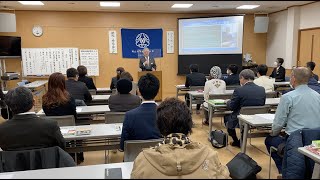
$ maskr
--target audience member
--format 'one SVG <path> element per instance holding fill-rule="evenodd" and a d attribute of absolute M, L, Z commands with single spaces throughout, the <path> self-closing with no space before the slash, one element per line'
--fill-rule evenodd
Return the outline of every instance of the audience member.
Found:
<path fill-rule="evenodd" d="M 94 83 L 92 78 L 87 76 L 87 68 L 85 66 L 81 65 L 77 67 L 77 70 L 79 74 L 78 81 L 85 83 L 88 89 L 90 89 L 97 90 L 97 89 Z"/>
<path fill-rule="evenodd" d="M 189 68 L 190 70 L 190 74 L 186 76 L 186 78 L 185 87 L 196 86 L 204 86 L 206 82 L 206 76 L 202 73 L 199 72 L 199 69 L 197 64 L 191 64 Z M 187 105 L 190 106 L 190 101 L 188 93 L 187 95 L 186 93 L 185 97 Z M 198 114 L 200 114 L 200 108 L 201 104 L 197 104 L 197 109 L 196 107 L 197 113 Z"/>
<path fill-rule="evenodd" d="M 311 62 L 307 62 L 306 66 L 307 64 L 307 68 L 309 68 L 312 72 L 311 78 L 312 77 L 317 81 L 319 81 L 319 79 L 318 75 L 314 74 L 313 72 L 316 65 L 314 62 L 310 61 Z"/>
<path fill-rule="evenodd" d="M 157 109 L 157 125 L 164 138 L 163 142 L 153 148 L 143 150 L 138 156 L 134 162 L 131 178 L 136 179 L 149 179 L 155 177 L 161 179 L 173 178 L 180 179 L 225 179 L 230 178 L 228 168 L 220 162 L 217 152 L 210 147 L 201 144 L 197 142 L 192 142 L 188 135 L 192 133 L 192 119 L 190 111 L 185 103 L 175 98 L 170 98 L 161 103 Z"/>
<path fill-rule="evenodd" d="M 224 94 L 226 90 L 226 85 L 225 81 L 221 80 L 222 74 L 220 67 L 216 66 L 213 66 L 210 71 L 210 75 L 209 80 L 205 83 L 204 92 L 204 99 L 205 101 L 209 100 L 209 95 L 212 94 Z M 204 110 L 205 117 L 205 121 L 204 124 L 209 124 L 209 122 L 208 111 Z M 204 105 L 207 109 L 208 107 L 208 106 L 207 102 L 204 102 Z"/>
<path fill-rule="evenodd" d="M 76 119 L 77 117 L 75 100 L 70 95 L 66 89 L 65 82 L 65 78 L 63 74 L 58 72 L 57 72 L 50 75 L 48 83 L 48 89 L 47 93 L 43 96 L 42 101 L 42 106 L 44 113 L 45 111 L 46 116 L 56 116 L 73 115 Z"/>
<path fill-rule="evenodd" d="M 276 66 L 273 70 L 272 75 L 271 73 L 270 77 L 275 78 L 276 83 L 277 82 L 281 82 L 285 81 L 285 69 L 282 65 L 284 62 L 283 58 L 277 58 L 277 59 L 274 63 L 275 67 Z"/>
<path fill-rule="evenodd" d="M 117 75 L 111 79 L 110 89 L 113 90 L 111 89 L 116 89 L 117 82 L 120 78 L 120 75 L 126 70 L 122 67 L 118 67 L 116 70 Z"/>
<path fill-rule="evenodd" d="M 110 96 L 109 101 L 109 107 L 111 111 L 120 112 L 126 112 L 130 110 L 134 109 L 140 106 L 141 102 L 141 98 L 139 96 L 133 95 L 129 93 L 132 88 L 132 83 L 130 80 L 126 79 L 120 79 L 117 83 L 117 89 L 118 93 Z"/>
<path fill-rule="evenodd" d="M 233 111 L 231 115 L 229 115 L 225 116 L 225 122 L 229 135 L 232 137 L 233 141 L 231 144 L 233 146 L 240 147 L 240 141 L 237 137 L 236 133 L 235 128 L 239 127 L 239 121 L 237 117 L 239 114 L 241 108 L 247 106 L 261 106 L 265 105 L 266 96 L 265 89 L 253 83 L 254 77 L 254 72 L 249 69 L 245 69 L 240 72 L 239 76 L 240 82 L 241 87 L 235 89 L 231 100 L 226 100 L 227 106 L 229 109 Z"/>
<path fill-rule="evenodd" d="M 17 88 L 10 90 L 7 94 L 5 98 L 6 103 L 13 113 L 13 118 L 5 122 L 0 125 L 0 147 L 5 151 L 13 151 L 34 149 L 50 147 L 58 146 L 63 149 L 65 149 L 65 141 L 56 122 L 49 120 L 45 120 L 37 116 L 34 110 L 34 101 L 32 93 L 28 88 L 24 87 L 17 87 Z"/>
<path fill-rule="evenodd" d="M 78 106 L 84 106 L 86 105 L 85 102 L 88 102 L 92 100 L 92 97 L 87 87 L 84 82 L 77 81 L 78 75 L 78 71 L 74 68 L 69 68 L 67 71 L 67 76 L 68 80 L 66 80 L 66 88 L 70 95 L 75 99 L 77 107 Z"/>
<path fill-rule="evenodd" d="M 274 81 L 275 83 L 274 79 L 271 79 L 267 76 L 266 76 L 268 69 L 267 65 L 263 64 L 262 64 L 257 67 L 257 74 L 258 78 L 253 81 L 256 85 L 264 87 L 266 92 L 270 92 L 274 91 Z"/>
<path fill-rule="evenodd" d="M 227 71 L 227 76 L 228 74 L 227 78 L 224 79 L 224 82 L 225 80 L 227 86 L 232 85 L 239 85 L 240 81 L 239 83 L 238 67 L 237 65 L 233 64 L 232 64 L 228 66 Z"/>
<path fill-rule="evenodd" d="M 132 83 L 132 91 L 131 89 L 130 94 L 137 95 L 137 91 L 138 87 L 136 82 L 133 81 L 133 78 L 129 72 L 125 71 L 122 73 L 121 72 L 120 79 L 127 79 L 131 81 Z"/>
<path fill-rule="evenodd" d="M 315 128 L 320 127 L 320 120 L 319 122 L 320 112 L 319 110 L 320 106 L 320 95 L 307 86 L 308 81 L 311 76 L 311 72 L 308 68 L 304 67 L 298 67 L 293 69 L 291 74 L 290 83 L 294 88 L 294 90 L 283 95 L 277 108 L 274 121 L 272 127 L 272 133 L 266 138 L 265 143 L 267 149 L 269 152 L 271 145 L 277 148 L 280 144 L 285 143 L 288 137 L 293 132 L 305 128 Z M 280 174 L 281 174 L 282 170 L 282 158 L 276 153 L 272 153 L 271 155 L 274 160 Z M 281 136 L 281 131 L 285 126 L 285 134 Z"/>
<path fill-rule="evenodd" d="M 127 112 L 125 118 L 123 125 L 121 137 L 120 148 L 122 150 L 124 150 L 124 141 L 129 140 L 137 140 L 156 139 L 161 137 L 160 133 L 156 125 L 156 111 L 157 105 L 154 100 L 159 90 L 160 84 L 158 78 L 148 72 L 147 74 L 141 77 L 138 84 L 139 91 L 143 99 L 142 104 L 137 108 Z"/>

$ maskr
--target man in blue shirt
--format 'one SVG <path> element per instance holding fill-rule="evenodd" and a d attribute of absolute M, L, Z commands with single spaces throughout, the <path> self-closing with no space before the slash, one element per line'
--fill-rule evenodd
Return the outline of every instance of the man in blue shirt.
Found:
<path fill-rule="evenodd" d="M 320 113 L 320 94 L 313 90 L 307 85 L 309 80 L 311 76 L 311 70 L 305 67 L 299 67 L 292 70 L 290 81 L 290 85 L 296 90 L 291 91 L 287 93 L 281 97 L 280 102 L 277 108 L 274 121 L 272 127 L 272 133 L 266 138 L 265 143 L 268 151 L 270 151 L 270 147 L 273 146 L 277 148 L 280 144 L 285 143 L 288 136 L 293 132 L 300 129 L 307 128 L 315 128 L 320 127 L 320 119 L 319 121 Z M 280 174 L 281 174 L 282 170 L 282 158 L 276 153 L 272 153 L 272 157 L 275 162 Z M 285 136 L 279 136 L 280 132 L 285 126 Z"/>
<path fill-rule="evenodd" d="M 150 73 L 148 73 L 141 77 L 138 84 L 139 91 L 143 99 L 142 103 L 139 107 L 129 111 L 126 113 L 125 118 L 123 125 L 120 144 L 120 149 L 124 151 L 124 141 L 129 140 L 139 140 L 156 139 L 161 138 L 160 132 L 156 124 L 156 111 L 157 105 L 154 100 L 159 90 L 160 85 L 159 80 L 155 76 Z"/>

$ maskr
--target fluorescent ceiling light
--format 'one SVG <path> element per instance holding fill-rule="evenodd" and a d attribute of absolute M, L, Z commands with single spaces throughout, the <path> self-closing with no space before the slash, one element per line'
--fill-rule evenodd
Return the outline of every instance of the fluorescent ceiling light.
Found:
<path fill-rule="evenodd" d="M 17 1 L 20 3 L 24 5 L 45 5 L 40 1 Z"/>
<path fill-rule="evenodd" d="M 253 9 L 258 7 L 261 5 L 243 5 L 236 8 L 237 9 Z"/>
<path fill-rule="evenodd" d="M 120 2 L 100 2 L 100 6 L 105 7 L 120 7 Z"/>
<path fill-rule="evenodd" d="M 174 4 L 174 6 L 173 4 L 171 8 L 191 8 L 189 7 L 193 6 L 193 4 Z"/>

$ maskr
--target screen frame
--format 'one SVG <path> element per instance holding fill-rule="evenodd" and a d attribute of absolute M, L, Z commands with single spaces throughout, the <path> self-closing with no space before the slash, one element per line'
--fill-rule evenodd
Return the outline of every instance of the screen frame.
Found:
<path fill-rule="evenodd" d="M 12 38 L 10 39 L 14 38 L 18 38 L 20 41 L 20 56 L 18 55 L 19 56 L 15 55 L 9 56 L 5 55 L 7 56 L 1 56 L 0 54 L 0 59 L 17 59 L 22 57 L 22 37 L 20 36 L 0 36 L 1 37 Z"/>

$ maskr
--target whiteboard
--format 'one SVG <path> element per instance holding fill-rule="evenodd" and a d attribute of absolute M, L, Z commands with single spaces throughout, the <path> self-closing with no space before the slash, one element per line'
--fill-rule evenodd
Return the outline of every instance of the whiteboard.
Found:
<path fill-rule="evenodd" d="M 79 66 L 79 61 L 78 48 L 22 48 L 22 54 L 23 72 L 24 76 L 33 75 L 39 76 L 44 75 L 50 75 L 55 72 L 59 72 L 66 75 L 66 70 L 71 67 L 76 68 Z"/>
<path fill-rule="evenodd" d="M 81 65 L 85 66 L 87 69 L 88 76 L 99 76 L 99 58 L 98 49 L 80 49 L 80 59 Z"/>

